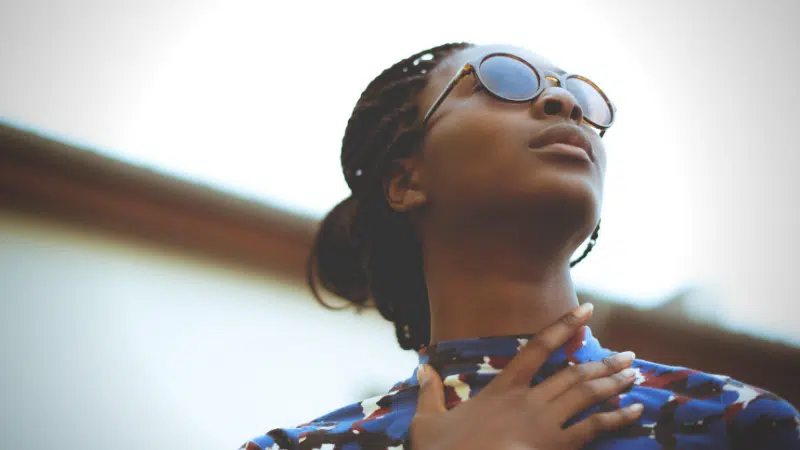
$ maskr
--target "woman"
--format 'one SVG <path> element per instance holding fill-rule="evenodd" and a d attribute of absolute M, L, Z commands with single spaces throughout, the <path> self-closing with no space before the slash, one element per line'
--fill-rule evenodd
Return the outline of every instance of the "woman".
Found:
<path fill-rule="evenodd" d="M 611 376 L 630 362 L 601 347 L 586 326 L 543 362 L 518 350 L 535 333 L 533 351 L 567 339 L 546 327 L 564 315 L 581 325 L 588 315 L 568 315 L 578 304 L 569 269 L 587 255 L 598 237 L 606 157 L 602 137 L 614 122 L 614 107 L 600 88 L 584 77 L 573 76 L 527 50 L 514 47 L 448 44 L 418 53 L 385 70 L 363 92 L 348 123 L 342 145 L 342 167 L 352 195 L 329 212 L 316 239 L 308 274 L 313 290 L 317 278 L 324 287 L 360 307 L 373 302 L 383 316 L 394 323 L 401 348 L 419 350 L 423 368 L 382 397 L 351 405 L 295 429 L 275 430 L 244 445 L 248 448 L 404 448 L 430 449 L 470 448 L 479 435 L 493 443 L 489 448 L 576 448 L 596 436 L 586 448 L 747 448 L 800 449 L 798 413 L 791 405 L 770 393 L 726 378 L 640 360 L 631 362 L 635 377 L 625 394 L 619 374 Z M 427 376 L 425 396 L 419 397 L 420 410 L 409 433 L 419 395 L 418 372 Z M 444 380 L 444 413 L 434 400 L 438 377 Z M 519 380 L 535 373 L 534 388 L 520 387 Z M 589 241 L 580 258 L 570 262 L 570 257 L 588 237 Z M 605 373 L 596 368 L 616 358 Z M 509 407 L 491 408 L 503 398 Z M 531 421 L 527 427 L 518 424 L 520 416 Z M 623 408 L 642 403 L 644 411 Z M 520 431 L 527 428 L 542 441 Z"/>

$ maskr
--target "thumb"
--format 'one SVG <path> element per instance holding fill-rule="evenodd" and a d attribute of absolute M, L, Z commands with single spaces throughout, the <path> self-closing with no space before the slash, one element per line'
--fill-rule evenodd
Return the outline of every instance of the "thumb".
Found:
<path fill-rule="evenodd" d="M 417 378 L 420 385 L 417 408 L 417 412 L 428 413 L 438 413 L 446 411 L 444 400 L 444 389 L 442 381 L 437 372 L 430 365 L 424 364 L 419 366 L 417 373 Z"/>

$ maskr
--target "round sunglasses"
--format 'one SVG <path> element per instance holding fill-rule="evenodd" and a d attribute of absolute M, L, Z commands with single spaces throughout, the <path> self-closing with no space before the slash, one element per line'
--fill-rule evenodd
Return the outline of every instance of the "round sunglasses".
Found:
<path fill-rule="evenodd" d="M 474 61 L 466 63 L 451 80 L 427 112 L 421 124 L 425 127 L 430 118 L 456 86 L 462 78 L 474 73 L 477 80 L 490 95 L 507 102 L 520 103 L 532 101 L 540 95 L 547 86 L 547 81 L 565 89 L 573 95 L 583 112 L 583 120 L 598 130 L 601 138 L 614 121 L 616 109 L 602 90 L 590 80 L 582 76 L 573 74 L 560 74 L 550 71 L 541 70 L 522 58 L 508 53 L 490 53 Z"/>

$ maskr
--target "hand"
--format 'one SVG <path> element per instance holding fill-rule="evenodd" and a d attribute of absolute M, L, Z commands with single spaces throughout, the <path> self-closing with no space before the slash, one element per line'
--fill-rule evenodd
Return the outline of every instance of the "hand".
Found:
<path fill-rule="evenodd" d="M 418 372 L 421 384 L 417 409 L 410 428 L 410 436 L 414 450 L 519 450 L 578 449 L 589 442 L 601 432 L 614 430 L 635 421 L 642 412 L 642 405 L 635 405 L 609 412 L 595 414 L 565 429 L 562 425 L 577 413 L 628 388 L 634 380 L 633 369 L 627 369 L 635 356 L 630 352 L 618 353 L 600 361 L 571 366 L 550 377 L 533 388 L 529 387 L 535 374 L 551 354 L 560 347 L 586 323 L 591 315 L 592 305 L 586 303 L 536 335 L 494 380 L 472 399 L 449 410 L 445 409 L 443 384 L 437 373 L 430 366 L 421 366 Z"/>

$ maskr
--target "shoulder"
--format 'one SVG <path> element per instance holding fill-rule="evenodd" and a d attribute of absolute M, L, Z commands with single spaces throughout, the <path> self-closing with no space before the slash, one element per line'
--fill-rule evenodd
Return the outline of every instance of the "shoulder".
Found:
<path fill-rule="evenodd" d="M 271 431 L 265 435 L 252 439 L 239 448 L 243 450 L 281 450 L 293 448 L 300 444 L 305 448 L 325 448 L 324 445 L 332 445 L 336 448 L 394 448 L 401 449 L 406 438 L 409 425 L 415 409 L 417 389 L 408 383 L 399 383 L 388 393 L 345 406 L 305 424 L 292 428 L 284 428 Z"/>
<path fill-rule="evenodd" d="M 668 424 L 678 443 L 686 436 L 706 434 L 709 439 L 718 442 L 724 439 L 732 449 L 800 449 L 800 417 L 797 410 L 788 402 L 768 391 L 725 376 L 710 374 L 682 367 L 668 366 L 638 359 L 633 365 L 638 373 L 633 392 L 649 403 L 655 429 L 662 428 Z"/>
<path fill-rule="evenodd" d="M 777 449 L 800 449 L 800 413 L 787 401 L 768 391 L 731 379 L 727 379 L 724 384 L 725 420 L 728 426 L 729 441 L 734 444 L 732 448 L 753 449 L 760 448 Z"/>

